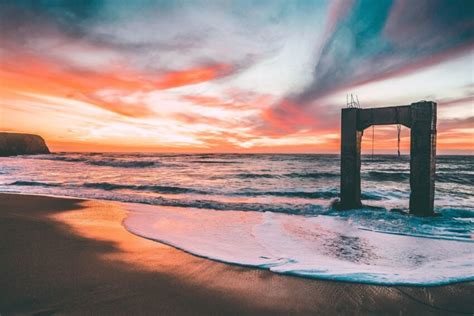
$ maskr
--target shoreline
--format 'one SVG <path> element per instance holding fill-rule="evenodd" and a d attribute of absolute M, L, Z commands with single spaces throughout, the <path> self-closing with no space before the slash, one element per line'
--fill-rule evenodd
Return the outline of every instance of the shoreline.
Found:
<path fill-rule="evenodd" d="M 80 314 L 92 312 L 102 314 L 185 314 L 313 314 L 358 314 L 377 313 L 392 314 L 407 313 L 428 314 L 451 311 L 471 314 L 474 307 L 471 294 L 474 290 L 474 282 L 465 282 L 442 286 L 382 286 L 312 279 L 279 274 L 262 269 L 222 263 L 196 256 L 161 243 L 140 237 L 126 230 L 122 223 L 128 212 L 118 202 L 24 194 L 0 193 L 0 270 L 5 277 L 0 282 L 0 314 L 21 313 L 55 313 Z"/>

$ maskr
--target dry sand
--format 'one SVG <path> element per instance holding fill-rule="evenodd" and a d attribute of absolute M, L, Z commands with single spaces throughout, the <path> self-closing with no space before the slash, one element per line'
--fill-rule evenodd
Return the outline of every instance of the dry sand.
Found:
<path fill-rule="evenodd" d="M 474 312 L 474 282 L 437 287 L 387 287 L 315 280 L 279 275 L 263 270 L 227 265 L 196 257 L 162 244 L 135 236 L 124 229 L 120 222 L 128 215 L 120 203 L 9 194 L 0 194 L 0 314 L 98 314 L 130 315 L 151 314 L 169 315 L 190 314 L 316 314 L 324 315 L 341 314 L 407 314 L 411 315 L 450 314 L 447 310 L 470 314 Z"/>

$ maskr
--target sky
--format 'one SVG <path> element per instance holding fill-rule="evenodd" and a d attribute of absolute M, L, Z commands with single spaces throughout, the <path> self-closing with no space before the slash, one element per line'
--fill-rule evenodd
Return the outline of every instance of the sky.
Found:
<path fill-rule="evenodd" d="M 438 154 L 474 154 L 474 0 L 358 0 L 230 1 L 74 0 L 0 0 L 0 130 L 41 134 L 53 151 L 248 152 L 339 153 L 340 112 L 346 105 L 346 94 L 356 94 L 363 108 L 409 104 L 421 100 L 432 100 L 438 103 Z M 375 153 L 396 153 L 397 135 L 395 126 L 376 126 L 374 132 Z M 365 130 L 362 148 L 364 154 L 371 150 L 372 130 Z M 409 149 L 409 129 L 402 128 L 402 153 Z"/>

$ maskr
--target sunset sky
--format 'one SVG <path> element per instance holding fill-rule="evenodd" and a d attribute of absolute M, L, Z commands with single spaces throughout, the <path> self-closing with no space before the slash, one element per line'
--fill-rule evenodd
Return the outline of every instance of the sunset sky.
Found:
<path fill-rule="evenodd" d="M 53 151 L 271 152 L 339 152 L 340 109 L 346 105 L 346 93 L 356 93 L 363 107 L 409 104 L 421 100 L 438 101 L 438 153 L 474 153 L 474 1 L 409 0 L 393 1 L 378 0 L 312 1 L 150 1 L 82 1 L 0 0 L 0 130 L 41 134 Z M 376 152 L 396 153 L 396 126 L 375 127 Z M 369 152 L 372 132 L 367 129 L 362 150 Z M 406 153 L 409 140 L 409 129 L 403 128 L 403 148 Z"/>

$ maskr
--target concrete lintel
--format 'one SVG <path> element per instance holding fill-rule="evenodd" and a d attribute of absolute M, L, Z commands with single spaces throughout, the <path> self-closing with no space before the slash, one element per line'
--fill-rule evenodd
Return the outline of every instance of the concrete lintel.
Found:
<path fill-rule="evenodd" d="M 378 108 L 360 109 L 359 111 L 358 130 L 363 130 L 373 125 L 383 125 L 400 124 L 405 126 L 409 128 L 411 127 L 411 105 L 404 105 L 402 106 L 394 106 L 390 107 Z"/>

